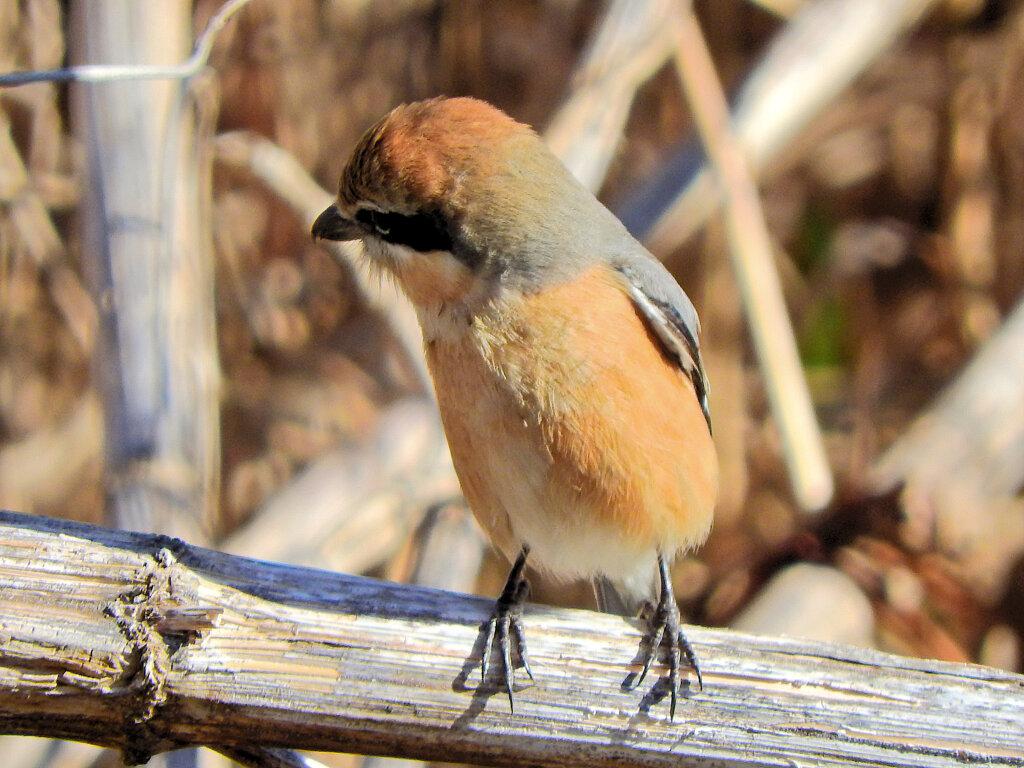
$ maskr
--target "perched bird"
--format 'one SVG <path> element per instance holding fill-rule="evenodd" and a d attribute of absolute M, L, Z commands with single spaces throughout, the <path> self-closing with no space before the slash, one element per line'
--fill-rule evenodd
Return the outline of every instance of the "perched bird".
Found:
<path fill-rule="evenodd" d="M 504 679 L 511 705 L 514 679 L 511 644 L 517 645 L 521 662 L 532 680 L 519 614 L 528 589 L 523 570 L 527 560 L 558 579 L 593 578 L 601 607 L 626 612 L 650 600 L 642 680 L 664 645 L 669 655 L 673 717 L 684 657 L 700 679 L 694 655 L 682 632 L 669 572 L 671 558 L 706 539 L 717 494 L 717 460 L 710 432 L 706 380 L 698 344 L 699 321 L 692 303 L 671 276 L 569 172 L 531 129 L 484 102 L 467 98 L 437 98 L 396 108 L 363 135 L 341 175 L 337 200 L 314 221 L 313 237 L 340 241 L 362 239 L 370 261 L 391 275 L 416 308 L 443 424 L 457 474 L 471 509 L 493 542 L 514 564 L 490 623 L 482 664 L 484 677 L 495 640 L 504 660 Z"/>

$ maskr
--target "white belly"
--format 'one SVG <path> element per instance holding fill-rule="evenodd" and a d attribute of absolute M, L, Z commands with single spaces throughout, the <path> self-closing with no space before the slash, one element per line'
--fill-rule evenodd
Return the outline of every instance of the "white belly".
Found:
<path fill-rule="evenodd" d="M 569 488 L 553 487 L 550 481 L 551 459 L 544 446 L 539 427 L 523 419 L 506 389 L 489 387 L 490 396 L 460 403 L 457 418 L 463 422 L 470 446 L 469 450 L 453 450 L 454 464 L 478 518 L 495 542 L 513 560 L 524 545 L 530 548 L 530 563 L 556 578 L 570 580 L 603 575 L 639 595 L 649 594 L 655 575 L 657 551 L 654 546 L 645 546 L 625 538 L 619 528 L 600 524 L 599 517 Z M 471 489 L 476 482 L 486 489 L 487 499 L 474 498 Z M 510 536 L 496 534 L 490 517 L 498 517 L 498 527 L 507 527 Z"/>

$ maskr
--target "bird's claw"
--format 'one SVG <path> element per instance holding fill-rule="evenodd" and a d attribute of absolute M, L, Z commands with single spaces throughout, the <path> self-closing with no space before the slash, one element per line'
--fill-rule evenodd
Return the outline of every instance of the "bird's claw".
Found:
<path fill-rule="evenodd" d="M 649 629 L 645 639 L 646 649 L 643 659 L 643 669 L 631 687 L 635 688 L 642 684 L 656 659 L 663 645 L 667 645 L 669 656 L 670 694 L 670 719 L 674 720 L 681 682 L 682 658 L 695 673 L 698 691 L 703 689 L 702 676 L 692 647 L 682 632 L 680 613 L 672 591 L 667 565 L 661 560 L 662 587 L 659 602 L 649 613 Z"/>
<path fill-rule="evenodd" d="M 517 560 L 510 573 L 504 589 L 495 604 L 494 613 L 489 621 L 483 651 L 481 666 L 481 681 L 486 682 L 490 665 L 490 657 L 496 646 L 500 653 L 503 665 L 503 682 L 509 699 L 510 711 L 514 712 L 515 666 L 513 662 L 513 644 L 524 670 L 533 683 L 534 677 L 527 652 L 524 628 L 521 619 L 522 607 L 529 593 L 529 583 L 522 574 L 526 556 L 525 550 Z"/>

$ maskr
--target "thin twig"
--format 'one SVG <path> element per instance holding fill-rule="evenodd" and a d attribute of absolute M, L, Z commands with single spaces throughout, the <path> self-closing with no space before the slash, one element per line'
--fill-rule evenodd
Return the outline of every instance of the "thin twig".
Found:
<path fill-rule="evenodd" d="M 797 351 L 792 327 L 787 313 L 779 277 L 773 261 L 771 241 L 757 192 L 744 156 L 731 128 L 728 106 L 696 16 L 689 3 L 687 9 L 676 13 L 673 24 L 677 47 L 675 62 L 706 150 L 720 178 L 725 197 L 725 215 L 731 255 L 773 411 L 777 421 L 794 494 L 799 505 L 807 511 L 822 509 L 830 500 L 835 487 Z"/>
<path fill-rule="evenodd" d="M 817 0 L 802 7 L 769 46 L 766 53 L 733 99 L 732 127 L 753 172 L 757 174 L 789 144 L 797 134 L 897 39 L 925 15 L 938 0 Z M 722 192 L 711 171 L 695 153 L 677 156 L 668 166 L 686 167 L 677 180 L 657 178 L 648 194 L 638 196 L 640 202 L 621 213 L 625 222 L 657 253 L 672 250 L 702 228 L 721 203 Z"/>
<path fill-rule="evenodd" d="M 231 17 L 252 0 L 228 0 L 208 23 L 206 28 L 197 41 L 192 55 L 182 63 L 175 65 L 81 65 L 53 70 L 38 70 L 0 75 L 0 87 L 11 87 L 38 82 L 71 82 L 98 83 L 131 80 L 164 79 L 188 79 L 199 73 L 206 64 L 216 37 Z"/>
<path fill-rule="evenodd" d="M 574 76 L 572 93 L 554 116 L 544 133 L 545 142 L 584 185 L 596 192 L 603 183 L 623 134 L 637 90 L 672 56 L 673 46 L 670 32 L 662 21 L 671 11 L 674 0 L 618 0 L 610 3 Z"/>
<path fill-rule="evenodd" d="M 215 145 L 216 157 L 218 161 L 251 173 L 283 202 L 304 219 L 306 226 L 310 226 L 318 214 L 333 201 L 334 196 L 319 185 L 290 153 L 266 138 L 246 132 L 228 132 L 217 137 Z M 361 244 L 354 242 L 325 243 L 325 246 L 343 263 L 352 265 L 351 276 L 364 297 L 386 316 L 427 396 L 433 396 L 433 389 L 423 353 L 422 337 L 414 309 L 400 293 L 392 280 L 384 279 L 371 270 L 357 266 L 360 261 L 364 262 Z"/>

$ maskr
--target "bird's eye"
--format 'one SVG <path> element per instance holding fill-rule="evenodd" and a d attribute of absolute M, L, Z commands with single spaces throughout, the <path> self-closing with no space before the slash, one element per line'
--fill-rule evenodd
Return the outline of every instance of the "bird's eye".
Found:
<path fill-rule="evenodd" d="M 404 245 L 414 250 L 423 252 L 434 251 L 452 251 L 453 244 L 445 220 L 439 213 L 420 213 L 409 215 L 392 212 L 385 212 L 367 208 L 362 208 L 356 212 L 356 220 L 371 230 L 379 237 L 387 242 Z"/>
<path fill-rule="evenodd" d="M 370 211 L 370 220 L 374 228 L 378 234 L 385 238 L 390 234 L 390 228 L 385 219 L 385 215 L 376 211 Z"/>

